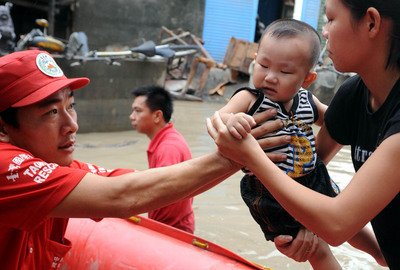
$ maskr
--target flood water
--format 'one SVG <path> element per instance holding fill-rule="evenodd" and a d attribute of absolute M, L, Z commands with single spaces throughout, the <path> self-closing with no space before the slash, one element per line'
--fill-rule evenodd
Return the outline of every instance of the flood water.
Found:
<path fill-rule="evenodd" d="M 196 197 L 194 203 L 196 226 L 195 234 L 210 241 L 223 246 L 256 263 L 275 269 L 312 269 L 308 263 L 298 263 L 280 254 L 275 248 L 272 242 L 266 242 L 260 229 L 250 215 L 240 196 L 239 184 L 243 173 L 239 172 L 222 183 L 210 190 Z M 78 143 L 75 157 L 80 160 L 89 162 L 109 168 L 115 168 L 122 167 L 142 170 L 147 168 L 146 150 L 149 141 L 147 137 L 132 130 L 120 132 L 78 134 Z M 208 135 L 205 126 L 205 119 L 223 105 L 219 103 L 193 102 L 186 101 L 175 101 L 174 123 L 176 128 L 182 133 L 188 142 L 194 157 L 215 151 L 215 145 Z M 344 269 L 352 270 L 387 269 L 379 266 L 369 255 L 358 251 L 346 243 L 338 247 L 332 248 L 333 252 Z M 353 170 L 349 156 L 350 150 L 345 147 L 328 166 L 332 178 L 338 183 L 341 188 L 345 187 L 353 174 Z"/>

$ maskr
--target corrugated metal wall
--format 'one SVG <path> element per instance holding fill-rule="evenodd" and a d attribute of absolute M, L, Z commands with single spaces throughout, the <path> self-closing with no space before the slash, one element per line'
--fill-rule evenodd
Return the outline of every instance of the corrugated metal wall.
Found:
<path fill-rule="evenodd" d="M 258 6 L 258 0 L 206 0 L 203 34 L 204 45 L 206 49 L 217 62 L 222 62 L 229 42 L 232 36 L 238 39 L 242 39 L 253 42 L 254 38 L 256 18 Z"/>
<path fill-rule="evenodd" d="M 320 9 L 321 1 L 319 0 L 303 0 L 302 12 L 301 16 L 301 20 L 308 23 L 316 29 L 318 28 L 318 22 Z"/>

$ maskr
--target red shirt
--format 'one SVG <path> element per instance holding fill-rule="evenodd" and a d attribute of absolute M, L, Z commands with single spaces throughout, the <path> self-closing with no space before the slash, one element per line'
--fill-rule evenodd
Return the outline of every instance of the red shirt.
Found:
<path fill-rule="evenodd" d="M 179 163 L 192 158 L 190 150 L 183 136 L 174 128 L 172 123 L 168 123 L 163 129 L 158 132 L 150 142 L 147 150 L 148 158 L 149 168 L 162 167 Z M 188 232 L 193 233 L 194 231 L 194 215 L 192 206 L 193 198 L 189 198 L 177 202 L 165 207 L 149 212 L 149 218 L 153 219 Z"/>
<path fill-rule="evenodd" d="M 57 268 L 62 257 L 71 247 L 70 241 L 63 236 L 68 222 L 68 218 L 48 218 L 49 213 L 72 191 L 85 175 L 89 172 L 105 176 L 118 175 L 132 171 L 122 169 L 110 171 L 90 164 L 75 161 L 68 167 L 63 167 L 53 163 L 48 163 L 34 157 L 29 152 L 7 143 L 0 143 L 0 226 L 0 261 L 1 269 L 41 269 L 48 269 Z"/>

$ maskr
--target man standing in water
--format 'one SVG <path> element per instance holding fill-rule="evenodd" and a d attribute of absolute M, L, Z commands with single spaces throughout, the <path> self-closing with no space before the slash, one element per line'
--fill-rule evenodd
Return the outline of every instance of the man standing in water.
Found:
<path fill-rule="evenodd" d="M 139 132 L 147 135 L 150 140 L 147 151 L 149 168 L 163 167 L 179 163 L 192 158 L 190 150 L 187 143 L 184 138 L 174 127 L 170 121 L 173 111 L 173 106 L 172 99 L 168 91 L 158 86 L 149 86 L 135 89 L 133 92 L 135 98 L 132 105 L 132 112 L 130 116 L 132 127 Z M 149 218 L 153 219 L 185 231 L 190 233 L 194 233 L 194 215 L 192 205 L 194 198 L 190 197 L 164 207 L 148 212 Z"/>

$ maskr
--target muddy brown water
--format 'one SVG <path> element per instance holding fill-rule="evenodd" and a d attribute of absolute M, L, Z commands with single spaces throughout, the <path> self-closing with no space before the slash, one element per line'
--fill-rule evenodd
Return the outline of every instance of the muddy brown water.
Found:
<path fill-rule="evenodd" d="M 308 263 L 298 263 L 279 253 L 275 248 L 272 242 L 266 242 L 258 226 L 250 215 L 247 208 L 240 197 L 239 184 L 242 173 L 238 172 L 222 183 L 210 190 L 196 197 L 194 203 L 196 227 L 195 234 L 199 236 L 233 251 L 245 258 L 275 270 L 284 269 L 312 269 Z M 121 167 L 141 170 L 147 168 L 147 162 L 146 151 L 149 140 L 146 136 L 132 130 L 119 132 L 78 134 L 78 143 L 75 155 L 77 159 L 99 165 L 108 168 L 116 168 Z M 180 101 L 175 101 L 175 108 L 173 119 L 175 126 L 184 136 L 188 142 L 194 157 L 215 151 L 215 145 L 208 135 L 205 126 L 205 119 L 222 106 L 220 103 Z M 388 269 L 379 266 L 370 256 L 355 249 L 346 243 L 340 246 L 332 248 L 333 252 L 344 269 L 358 269 L 362 270 L 375 269 Z M 343 148 L 328 167 L 332 178 L 337 181 L 340 187 L 344 188 L 352 176 L 353 172 L 350 157 L 350 152 L 349 148 Z"/>

